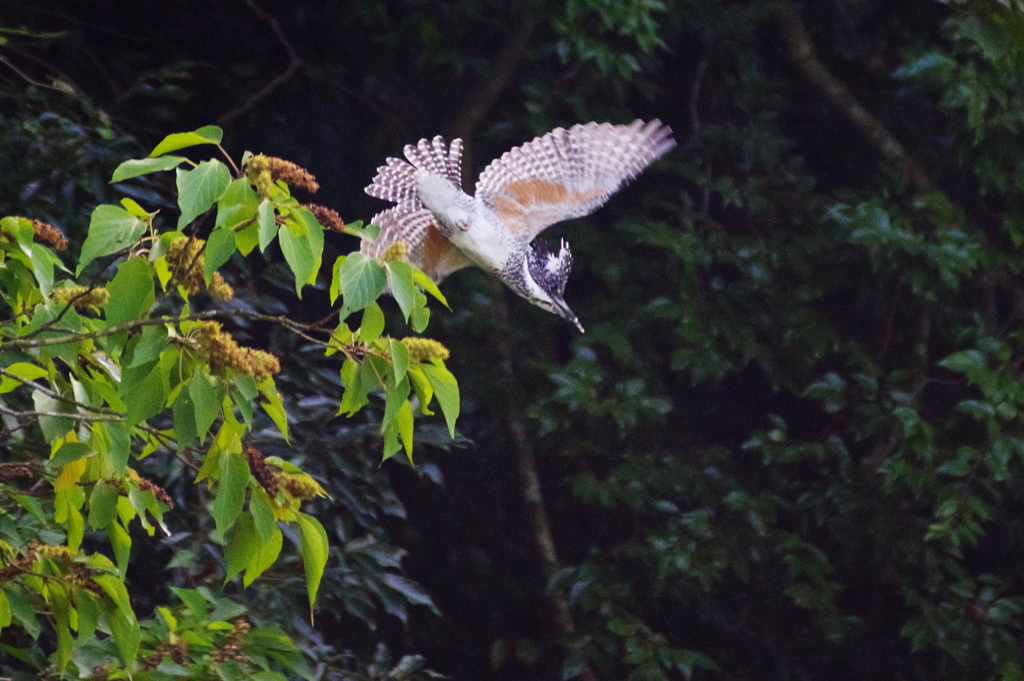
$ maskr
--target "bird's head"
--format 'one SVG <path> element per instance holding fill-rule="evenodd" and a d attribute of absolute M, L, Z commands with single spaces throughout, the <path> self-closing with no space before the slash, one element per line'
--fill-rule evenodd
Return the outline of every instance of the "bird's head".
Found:
<path fill-rule="evenodd" d="M 572 256 L 568 245 L 562 240 L 557 256 L 550 252 L 546 243 L 538 238 L 527 250 L 526 265 L 528 278 L 532 281 L 528 283 L 529 294 L 528 299 L 536 305 L 565 319 L 576 326 L 581 332 L 585 331 L 577 318 L 569 308 L 563 298 L 566 283 L 571 270 Z"/>

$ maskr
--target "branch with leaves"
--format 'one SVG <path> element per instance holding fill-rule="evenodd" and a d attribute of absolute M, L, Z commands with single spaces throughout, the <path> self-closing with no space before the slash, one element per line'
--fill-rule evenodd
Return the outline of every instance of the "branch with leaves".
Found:
<path fill-rule="evenodd" d="M 222 130 L 212 126 L 167 136 L 147 158 L 125 161 L 114 172 L 112 182 L 174 170 L 180 214 L 173 223 L 129 198 L 95 208 L 74 274 L 52 251 L 60 234 L 48 225 L 17 216 L 0 219 L 0 298 L 8 309 L 0 331 L 0 413 L 12 427 L 4 435 L 26 457 L 39 440 L 49 459 L 24 462 L 40 469 L 31 491 L 0 480 L 0 520 L 19 529 L 0 544 L 0 629 L 16 625 L 37 642 L 44 633 L 35 613 L 46 613 L 55 644 L 48 659 L 62 675 L 100 649 L 108 654 L 107 672 L 130 676 L 153 669 L 168 658 L 193 677 L 208 674 L 225 659 L 244 660 L 251 670 L 301 672 L 301 655 L 279 631 L 249 625 L 239 610 L 200 590 L 175 589 L 180 605 L 160 609 L 157 623 L 140 624 L 126 581 L 135 523 L 153 535 L 173 506 L 170 496 L 131 465 L 160 448 L 172 448 L 198 468 L 196 481 L 212 491 L 213 542 L 223 546 L 227 581 L 238 577 L 246 587 L 278 561 L 285 535 L 296 537 L 312 613 L 328 554 L 328 537 L 319 520 L 302 510 L 304 502 L 325 494 L 316 480 L 281 457 L 265 457 L 247 443 L 258 413 L 263 412 L 288 441 L 288 418 L 274 382 L 281 360 L 265 351 L 239 345 L 218 321 L 236 317 L 275 323 L 344 358 L 339 368 L 345 387 L 337 413 L 353 415 L 380 394 L 384 407 L 385 459 L 402 450 L 412 459 L 416 413 L 429 416 L 435 397 L 453 437 L 459 406 L 458 384 L 443 363 L 449 351 L 429 338 L 385 336 L 384 315 L 377 301 L 388 286 L 411 329 L 421 334 L 429 324 L 428 294 L 446 304 L 433 282 L 413 266 L 394 258 L 379 262 L 357 252 L 339 258 L 332 268 L 331 302 L 341 304 L 336 327 L 300 323 L 286 317 L 223 309 L 193 312 L 192 297 L 205 290 L 217 301 L 233 298 L 233 290 L 219 272 L 234 256 L 252 257 L 276 241 L 293 275 L 297 295 L 320 277 L 325 229 L 332 227 L 364 239 L 375 239 L 377 228 L 344 223 L 329 208 L 302 205 L 291 194 L 292 185 L 316 191 L 315 178 L 283 159 L 246 153 L 237 164 L 220 144 Z M 112 559 L 83 547 L 86 525 L 109 542 Z M 195 162 L 173 152 L 213 144 L 224 157 Z M 196 237 L 197 228 L 213 223 L 207 239 Z M 361 312 L 358 327 L 345 321 Z M 112 268 L 113 277 L 97 285 Z"/>

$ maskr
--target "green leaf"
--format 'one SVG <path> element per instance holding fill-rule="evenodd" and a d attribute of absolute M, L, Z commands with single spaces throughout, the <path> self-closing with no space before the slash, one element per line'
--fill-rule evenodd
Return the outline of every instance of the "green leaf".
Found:
<path fill-rule="evenodd" d="M 90 496 L 88 523 L 95 530 L 100 530 L 108 527 L 115 517 L 117 501 L 119 494 L 118 488 L 104 481 L 99 481 L 95 485 Z"/>
<path fill-rule="evenodd" d="M 986 368 L 987 362 L 985 355 L 979 351 L 972 349 L 954 353 L 939 362 L 939 365 L 952 371 L 968 373 L 978 369 Z"/>
<path fill-rule="evenodd" d="M 124 372 L 118 393 L 127 406 L 126 418 L 128 425 L 134 425 L 146 420 L 159 413 L 164 407 L 167 397 L 163 377 L 163 368 L 159 362 L 154 361 L 140 367 L 132 367 Z"/>
<path fill-rule="evenodd" d="M 83 245 L 76 276 L 80 276 L 82 272 L 94 259 L 117 252 L 136 243 L 146 228 L 146 223 L 119 206 L 105 204 L 97 207 L 92 213 L 87 237 Z"/>
<path fill-rule="evenodd" d="M 192 132 L 170 134 L 161 141 L 148 156 L 156 157 L 172 151 L 197 145 L 208 144 L 220 144 L 224 133 L 220 127 L 211 125 L 200 128 Z"/>
<path fill-rule="evenodd" d="M 128 563 L 132 543 L 130 535 L 120 522 L 115 521 L 108 526 L 107 532 L 119 571 L 119 574 L 123 576 L 127 573 Z"/>
<path fill-rule="evenodd" d="M 283 534 L 280 529 L 275 526 L 269 538 L 265 541 L 260 543 L 257 554 L 247 567 L 243 580 L 243 586 L 247 587 L 253 581 L 276 561 L 280 553 L 283 543 Z"/>
<path fill-rule="evenodd" d="M 70 418 L 47 416 L 40 416 L 38 421 L 46 441 L 52 441 L 64 436 L 74 427 L 75 421 Z M 66 401 L 58 400 L 38 391 L 33 391 L 33 403 L 37 411 L 71 413 L 73 408 Z"/>
<path fill-rule="evenodd" d="M 297 226 L 296 221 L 288 219 L 278 233 L 279 244 L 286 261 L 294 274 L 297 295 L 301 298 L 301 289 L 316 272 L 318 265 L 309 237 L 304 225 Z"/>
<path fill-rule="evenodd" d="M 389 348 L 392 364 L 392 368 L 396 381 L 400 381 L 405 378 L 409 365 L 409 353 L 407 347 L 399 340 L 389 338 Z"/>
<path fill-rule="evenodd" d="M 368 403 L 368 393 L 373 388 L 373 384 L 363 380 L 362 371 L 362 365 L 350 359 L 346 359 L 342 367 L 341 378 L 345 387 L 343 395 L 339 405 L 338 415 L 345 414 L 352 416 Z"/>
<path fill-rule="evenodd" d="M 155 290 L 152 266 L 144 257 L 132 257 L 119 265 L 117 274 L 107 287 L 111 298 L 105 309 L 107 325 L 114 326 L 145 317 L 155 300 Z"/>
<path fill-rule="evenodd" d="M 220 477 L 217 495 L 214 501 L 213 513 L 218 533 L 223 533 L 239 515 L 242 511 L 246 488 L 249 482 L 250 470 L 248 463 L 241 455 L 226 453 L 221 457 L 220 468 Z"/>
<path fill-rule="evenodd" d="M 70 629 L 71 619 L 71 610 L 66 591 L 63 585 L 58 582 L 50 585 L 49 590 L 49 598 L 51 610 L 51 621 L 54 623 L 57 635 L 57 668 L 63 670 L 67 665 L 70 659 L 73 644 L 73 640 Z"/>
<path fill-rule="evenodd" d="M 412 406 L 410 401 L 406 399 L 399 409 L 396 416 L 396 420 L 399 436 L 400 434 L 408 459 L 412 464 L 413 458 L 413 443 L 414 421 Z"/>
<path fill-rule="evenodd" d="M 392 420 L 385 423 L 383 429 L 383 434 L 384 440 L 382 461 L 386 461 L 396 454 L 397 452 L 401 450 L 402 446 L 398 438 L 398 425 L 397 420 Z"/>
<path fill-rule="evenodd" d="M 111 600 L 117 610 L 118 610 L 127 617 L 134 619 L 134 613 L 127 590 L 123 582 L 115 576 L 111 574 L 101 574 L 93 576 L 93 581 L 102 588 L 102 589 Z"/>
<path fill-rule="evenodd" d="M 226 166 L 216 159 L 200 162 L 196 168 L 189 170 L 176 169 L 176 182 L 178 193 L 178 203 L 181 213 L 177 225 L 179 231 L 209 209 L 224 193 L 231 181 L 230 173 Z"/>
<path fill-rule="evenodd" d="M 388 281 L 392 294 L 403 313 L 404 318 L 407 323 L 416 301 L 416 289 L 414 284 L 413 269 L 408 263 L 397 261 L 385 265 L 388 273 Z"/>
<path fill-rule="evenodd" d="M 380 307 L 375 301 L 365 308 L 358 333 L 359 341 L 365 343 L 371 342 L 379 338 L 383 331 L 385 326 L 385 319 Z"/>
<path fill-rule="evenodd" d="M 38 612 L 32 598 L 21 585 L 13 581 L 6 583 L 2 592 L 7 595 L 10 608 L 14 618 L 16 618 L 26 632 L 34 639 L 38 638 L 42 630 L 42 626 L 37 616 Z"/>
<path fill-rule="evenodd" d="M 55 472 L 67 464 L 82 458 L 92 453 L 92 449 L 87 443 L 79 442 L 67 442 L 62 445 L 46 463 L 47 469 L 51 472 Z"/>
<path fill-rule="evenodd" d="M 77 608 L 78 620 L 78 636 L 79 640 L 86 640 L 95 632 L 101 611 L 100 608 L 100 601 L 98 597 L 86 589 L 77 589 L 74 593 Z"/>
<path fill-rule="evenodd" d="M 215 227 L 222 227 L 233 230 L 241 225 L 254 219 L 260 204 L 259 197 L 253 189 L 248 179 L 243 177 L 232 181 L 227 188 L 219 201 Z"/>
<path fill-rule="evenodd" d="M 69 550 L 73 553 L 77 553 L 84 536 L 84 518 L 80 511 L 80 507 L 74 503 L 69 501 L 67 508 L 68 515 L 65 523 L 65 527 L 67 536 L 66 540 L 66 544 Z M 56 496 L 68 498 L 72 493 L 76 492 L 84 499 L 84 493 L 80 486 L 76 485 L 63 492 Z"/>
<path fill-rule="evenodd" d="M 252 515 L 260 540 L 264 542 L 268 541 L 276 528 L 276 521 L 268 493 L 258 484 L 254 480 L 250 486 L 250 494 L 249 511 Z"/>
<path fill-rule="evenodd" d="M 188 159 L 178 156 L 166 156 L 159 158 L 150 158 L 129 160 L 122 163 L 116 168 L 110 181 L 111 184 L 154 172 L 169 170 L 175 168 Z"/>
<path fill-rule="evenodd" d="M 17 362 L 5 368 L 5 371 L 18 377 L 24 380 L 19 381 L 14 378 L 6 376 L 0 377 L 0 394 L 10 392 L 24 384 L 47 376 L 48 372 L 44 369 L 34 364 L 23 362 Z"/>
<path fill-rule="evenodd" d="M 338 268 L 335 276 L 338 284 L 338 288 L 343 298 L 343 305 L 339 318 L 343 320 L 351 313 L 363 309 L 373 302 L 382 294 L 386 281 L 386 273 L 377 261 L 359 252 L 353 252 L 345 258 Z"/>
<path fill-rule="evenodd" d="M 198 436 L 198 427 L 195 420 L 195 407 L 189 390 L 180 390 L 174 402 L 172 411 L 175 437 L 179 454 L 191 445 Z"/>
<path fill-rule="evenodd" d="M 199 591 L 177 587 L 170 587 L 171 591 L 191 610 L 193 615 L 200 618 L 205 618 L 208 611 L 208 601 Z"/>
<path fill-rule="evenodd" d="M 33 274 L 36 278 L 41 292 L 44 296 L 49 296 L 53 281 L 53 266 L 61 264 L 60 260 L 56 257 L 50 249 L 40 244 L 29 244 L 29 257 L 32 268 Z"/>
<path fill-rule="evenodd" d="M 324 570 L 326 566 L 329 550 L 327 535 L 321 524 L 314 517 L 301 513 L 297 513 L 300 538 L 300 547 L 305 571 L 311 618 L 316 597 Z"/>
<path fill-rule="evenodd" d="M 421 334 L 428 326 L 430 315 L 430 311 L 428 308 L 421 306 L 417 306 L 412 311 L 410 323 L 414 331 Z"/>
<path fill-rule="evenodd" d="M 195 417 L 197 436 L 201 443 L 220 412 L 223 399 L 227 389 L 220 385 L 214 385 L 204 371 L 197 371 L 189 385 L 189 390 L 195 409 Z"/>
<path fill-rule="evenodd" d="M 455 437 L 455 425 L 460 409 L 460 397 L 458 384 L 455 378 L 446 368 L 441 360 L 435 359 L 432 364 L 419 365 L 434 391 L 445 417 L 451 437 Z"/>
<path fill-rule="evenodd" d="M 417 605 L 427 606 L 435 612 L 439 614 L 435 605 L 428 593 L 416 582 L 402 575 L 391 573 L 385 573 L 382 579 L 389 587 L 400 593 L 410 603 Z"/>
<path fill-rule="evenodd" d="M 384 428 L 391 424 L 396 417 L 399 409 L 403 402 L 407 400 L 411 390 L 409 379 L 406 377 L 399 381 L 396 381 L 392 371 L 389 370 L 386 381 L 385 412 L 382 421 L 382 433 Z"/>
<path fill-rule="evenodd" d="M 169 344 L 167 328 L 163 325 L 150 325 L 142 328 L 140 334 L 135 337 L 136 341 L 132 348 L 131 360 L 126 368 L 133 368 L 148 364 L 157 360 L 162 352 Z"/>
<path fill-rule="evenodd" d="M 278 226 L 276 223 L 273 205 L 269 199 L 263 199 L 258 208 L 259 238 L 259 243 L 260 251 L 264 252 L 277 234 L 278 230 Z"/>
<path fill-rule="evenodd" d="M 433 398 L 433 390 L 424 373 L 421 365 L 414 365 L 409 367 L 407 373 L 410 378 L 420 404 L 420 409 L 424 415 L 433 415 L 433 412 L 428 408 Z"/>
<path fill-rule="evenodd" d="M 227 536 L 227 541 L 224 551 L 224 557 L 226 562 L 225 583 L 231 580 L 243 570 L 258 554 L 260 541 L 255 529 L 252 517 L 246 514 L 240 514 Z"/>
<path fill-rule="evenodd" d="M 342 255 L 336 259 L 332 269 L 332 274 L 331 283 L 329 289 L 329 293 L 331 304 L 333 305 L 341 294 L 341 290 L 339 278 L 339 271 L 348 256 Z"/>
<path fill-rule="evenodd" d="M 8 598 L 4 591 L 0 590 L 0 633 L 6 627 L 10 625 L 12 621 L 12 612 Z"/>
<path fill-rule="evenodd" d="M 260 383 L 260 390 L 266 399 L 262 404 L 264 410 L 272 419 L 287 442 L 289 438 L 288 423 L 287 415 L 284 409 L 283 403 L 280 396 L 277 392 L 273 380 L 269 378 Z"/>
<path fill-rule="evenodd" d="M 137 202 L 130 198 L 125 197 L 120 200 L 121 204 L 128 212 L 141 220 L 146 221 L 149 219 L 150 215 L 147 211 L 140 206 Z"/>
<path fill-rule="evenodd" d="M 204 279 L 208 285 L 214 273 L 229 260 L 236 250 L 236 237 L 234 231 L 225 228 L 213 231 L 207 242 L 204 258 Z"/>
<path fill-rule="evenodd" d="M 119 608 L 112 608 L 104 601 L 101 605 L 108 627 L 113 637 L 120 656 L 126 665 L 132 665 L 137 655 L 141 640 L 141 634 L 138 622 L 133 613 L 127 614 Z"/>
<path fill-rule="evenodd" d="M 450 309 L 445 297 L 440 291 L 434 281 L 418 268 L 412 268 L 414 282 L 421 287 L 427 292 L 444 305 Z"/>

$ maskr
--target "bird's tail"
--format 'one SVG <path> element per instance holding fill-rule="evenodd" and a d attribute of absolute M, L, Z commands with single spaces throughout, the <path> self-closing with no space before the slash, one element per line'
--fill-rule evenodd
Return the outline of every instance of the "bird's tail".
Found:
<path fill-rule="evenodd" d="M 462 139 L 455 138 L 449 147 L 441 136 L 437 136 L 431 141 L 422 138 L 416 146 L 408 145 L 403 149 L 408 162 L 392 157 L 387 159 L 387 165 L 379 167 L 377 173 L 370 185 L 365 188 L 365 192 L 371 196 L 397 203 L 417 199 L 416 170 L 425 170 L 445 178 L 457 187 L 461 187 L 461 171 Z"/>

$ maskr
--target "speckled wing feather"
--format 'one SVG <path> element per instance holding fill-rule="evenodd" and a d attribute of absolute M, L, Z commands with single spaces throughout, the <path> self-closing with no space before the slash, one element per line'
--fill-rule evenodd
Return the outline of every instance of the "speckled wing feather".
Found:
<path fill-rule="evenodd" d="M 403 202 L 374 216 L 370 223 L 380 226 L 380 232 L 375 242 L 363 241 L 360 251 L 371 257 L 378 258 L 398 240 L 405 242 L 407 249 L 405 260 L 419 268 L 432 279 L 439 284 L 448 274 L 473 264 L 438 230 L 433 214 L 415 200 Z"/>
<path fill-rule="evenodd" d="M 417 169 L 423 169 L 445 177 L 457 187 L 461 187 L 461 161 L 463 145 L 461 139 L 454 139 L 449 147 L 441 136 L 437 136 L 431 141 L 422 138 L 416 146 L 406 145 L 404 152 L 409 162 L 393 157 L 387 158 L 387 165 L 379 167 L 377 173 L 370 185 L 365 188 L 365 192 L 371 196 L 398 203 L 416 198 L 416 187 L 415 174 Z"/>
<path fill-rule="evenodd" d="M 365 190 L 370 196 L 396 202 L 396 206 L 375 215 L 370 222 L 381 227 L 380 235 L 374 242 L 362 242 L 361 251 L 372 257 L 379 257 L 396 241 L 405 241 L 408 251 L 405 259 L 421 269 L 437 283 L 452 272 L 473 264 L 438 229 L 434 215 L 422 205 L 417 196 L 415 174 L 417 169 L 423 169 L 445 177 L 456 186 L 461 186 L 462 139 L 454 139 L 449 147 L 440 135 L 432 140 L 421 139 L 417 145 L 407 145 L 404 150 L 408 162 L 393 157 L 387 159 L 387 165 L 380 167 L 372 182 Z"/>
<path fill-rule="evenodd" d="M 675 146 L 669 127 L 656 120 L 647 123 L 637 120 L 628 125 L 617 125 L 592 123 L 577 125 L 568 130 L 558 128 L 506 153 L 486 167 L 476 184 L 476 198 L 484 202 L 516 237 L 525 242 L 531 241 L 547 227 L 560 221 L 590 214 L 606 202 L 608 198 L 655 160 Z"/>

